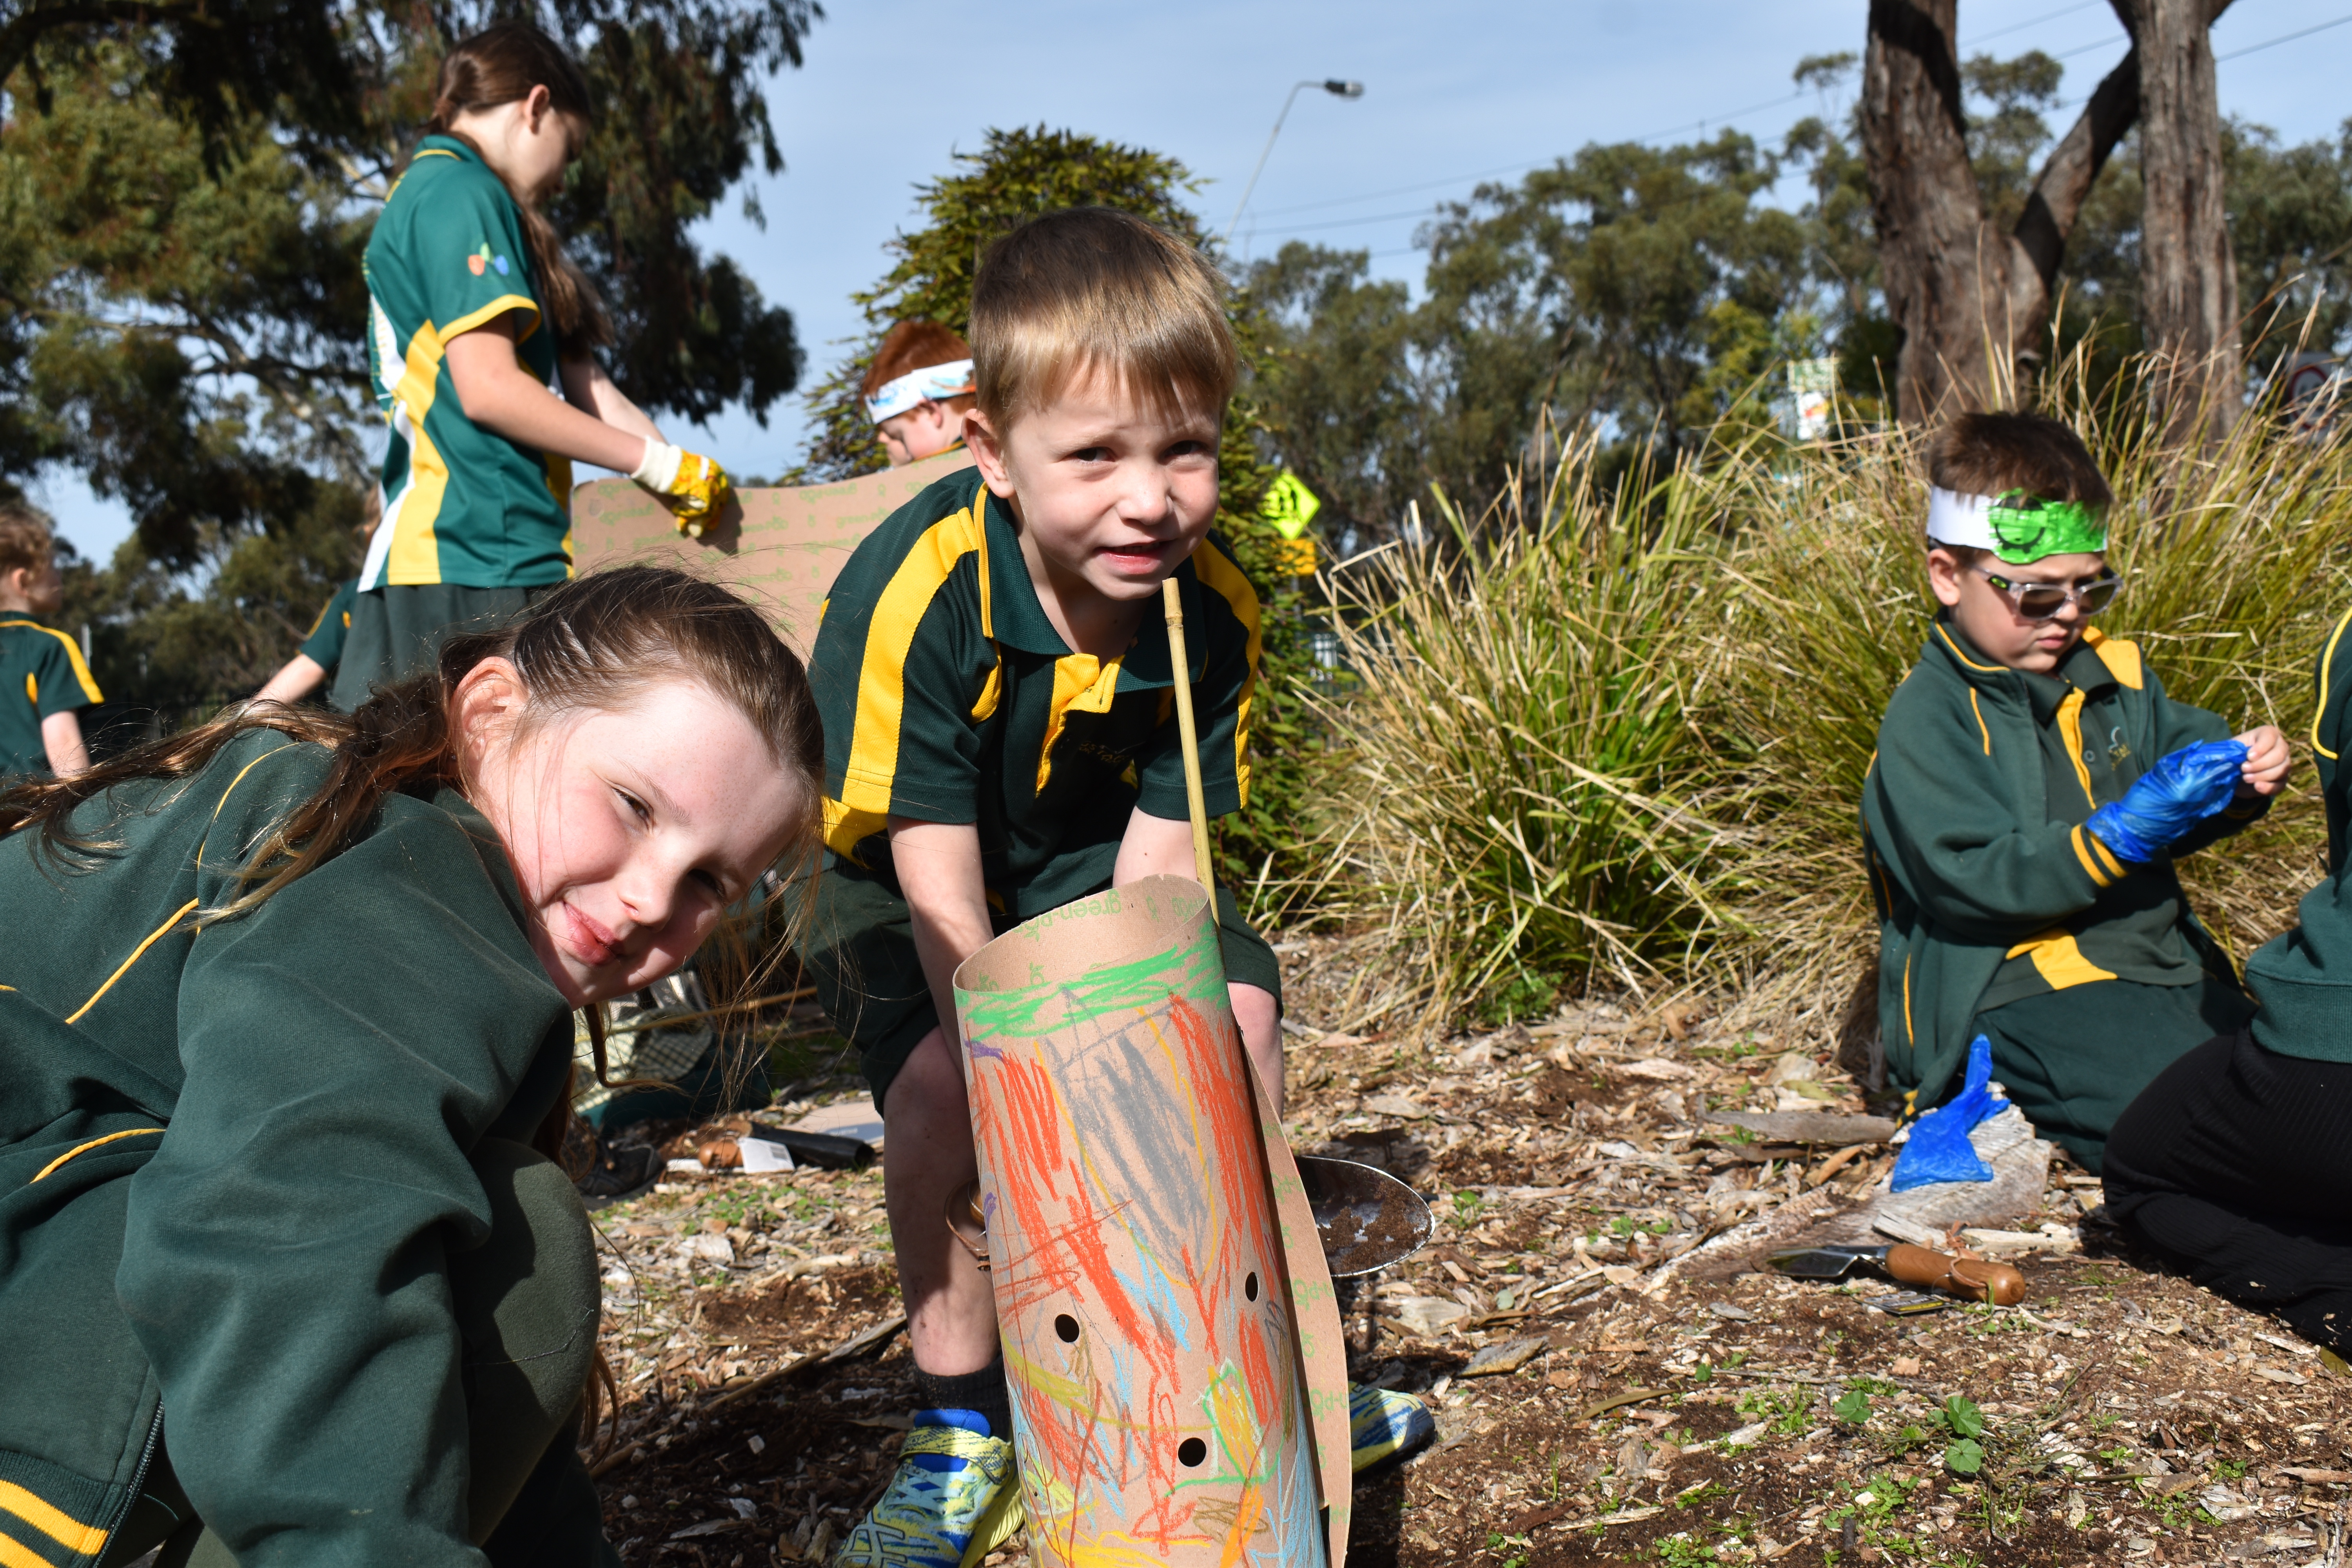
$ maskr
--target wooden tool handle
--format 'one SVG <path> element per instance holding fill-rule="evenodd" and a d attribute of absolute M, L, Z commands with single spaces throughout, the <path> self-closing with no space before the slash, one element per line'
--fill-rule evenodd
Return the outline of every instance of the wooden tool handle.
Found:
<path fill-rule="evenodd" d="M 1162 581 L 1162 594 L 1181 752 L 1194 853 L 1196 878 L 1211 899 L 1211 919 L 1215 919 L 1215 893 L 1192 689 L 1190 683 L 1188 654 L 1178 581 L 1172 576 Z"/>
<path fill-rule="evenodd" d="M 2026 1285 L 2022 1274 L 2012 1266 L 1979 1259 L 1964 1259 L 1915 1246 L 1900 1244 L 1889 1247 L 1884 1265 L 1888 1274 L 1902 1283 L 1938 1288 L 1956 1295 L 1997 1305 L 2014 1305 L 2023 1299 Z"/>

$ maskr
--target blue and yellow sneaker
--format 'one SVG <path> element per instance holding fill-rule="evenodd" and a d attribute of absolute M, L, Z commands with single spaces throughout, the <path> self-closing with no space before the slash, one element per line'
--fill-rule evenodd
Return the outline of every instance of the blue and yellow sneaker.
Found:
<path fill-rule="evenodd" d="M 882 1498 L 845 1538 L 833 1559 L 834 1568 L 971 1568 L 1012 1534 L 1024 1520 L 1012 1442 L 991 1434 L 989 1419 L 970 1410 L 916 1411 L 913 1427 L 901 1448 L 898 1467 Z"/>
<path fill-rule="evenodd" d="M 1435 1434 L 1435 1422 L 1426 1404 L 1412 1394 L 1361 1384 L 1349 1384 L 1349 1422 L 1351 1472 L 1360 1473 L 1397 1458 L 1428 1442 Z"/>

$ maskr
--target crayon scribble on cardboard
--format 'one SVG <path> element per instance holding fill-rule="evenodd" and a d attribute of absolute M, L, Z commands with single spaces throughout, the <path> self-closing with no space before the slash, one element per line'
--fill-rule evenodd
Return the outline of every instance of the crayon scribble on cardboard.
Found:
<path fill-rule="evenodd" d="M 1002 1335 L 1011 1384 L 1032 1555 L 1041 1563 L 1323 1564 L 1326 1559 L 1311 1383 L 1345 1389 L 1327 1271 L 1309 1221 L 1293 1291 L 1259 1106 L 1229 1006 L 1214 923 L 1198 885 L 1183 878 L 1148 878 L 998 938 L 957 970 L 956 993 Z M 1319 1368 L 1301 1364 L 1300 1299 L 1331 1313 Z M 1337 1427 L 1335 1539 L 1345 1539 L 1348 1475 L 1343 1407 Z"/>

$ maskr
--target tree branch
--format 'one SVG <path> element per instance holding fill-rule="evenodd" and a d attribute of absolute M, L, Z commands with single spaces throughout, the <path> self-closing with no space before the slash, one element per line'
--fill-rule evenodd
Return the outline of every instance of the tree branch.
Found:
<path fill-rule="evenodd" d="M 2013 236 L 2038 276 L 2045 295 L 2054 287 L 2066 240 L 2105 163 L 2138 117 L 2140 104 L 2139 56 L 2136 46 L 2096 88 L 2084 111 L 2047 160 L 2014 227 Z"/>
<path fill-rule="evenodd" d="M 203 5 L 184 0 L 70 0 L 67 3 L 42 5 L 37 2 L 0 26 L 0 83 L 5 83 L 30 55 L 43 36 L 58 29 L 110 24 L 142 24 L 218 25 Z"/>

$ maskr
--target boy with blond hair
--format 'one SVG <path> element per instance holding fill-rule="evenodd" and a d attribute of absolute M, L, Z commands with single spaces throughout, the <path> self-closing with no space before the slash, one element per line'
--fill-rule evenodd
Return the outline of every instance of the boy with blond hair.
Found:
<path fill-rule="evenodd" d="M 46 773 L 66 778 L 89 765 L 76 710 L 104 700 L 79 646 L 71 637 L 32 617 L 55 616 L 63 607 L 63 585 L 52 532 L 46 521 L 22 502 L 0 500 L 0 779 Z"/>
<path fill-rule="evenodd" d="M 1222 415 L 1238 374 L 1219 276 L 1204 257 L 1150 223 L 1107 209 L 1078 208 L 1040 216 L 992 246 L 975 279 L 971 314 L 975 402 L 961 422 L 977 466 L 934 483 L 864 541 L 828 595 L 810 670 L 827 732 L 827 854 L 805 955 L 830 1017 L 856 1043 L 885 1126 L 885 1188 L 921 1402 L 896 1477 L 835 1561 L 866 1568 L 976 1563 L 1020 1522 L 1009 1404 L 990 1284 L 946 1223 L 949 1199 L 978 1174 L 963 1075 L 942 1027 L 954 1020 L 951 975 L 961 962 L 1014 924 L 1107 888 L 1193 866 L 1160 584 L 1174 577 L 1183 604 L 1207 810 L 1224 816 L 1244 804 L 1247 731 L 1260 639 L 1258 598 L 1213 525 Z M 1233 1009 L 1253 1065 L 1278 1108 L 1282 1090 L 1278 963 L 1223 887 L 1215 895 Z M 1358 1458 L 1373 1463 L 1426 1435 L 1428 1413 L 1407 1396 L 1361 1390 L 1355 1408 Z"/>
<path fill-rule="evenodd" d="M 1975 1037 L 1989 1040 L 1992 1069 L 2023 1115 L 2096 1173 L 2117 1115 L 2168 1064 L 2210 1037 L 2235 1030 L 2252 1010 L 2230 962 L 2190 913 L 2174 861 L 2236 832 L 2267 810 L 2291 764 L 2284 737 L 2265 724 L 2234 738 L 2217 715 L 2171 700 L 2133 644 L 2106 637 L 2089 622 L 2122 588 L 2105 558 L 2109 487 L 2079 437 L 2060 422 L 2032 414 L 1981 413 L 1956 418 L 1935 444 L 1926 531 L 1929 584 L 1940 608 L 1918 662 L 1890 701 L 1863 793 L 1865 849 L 1881 923 L 1880 1017 L 1890 1077 L 1923 1113 L 1955 1088 Z"/>

